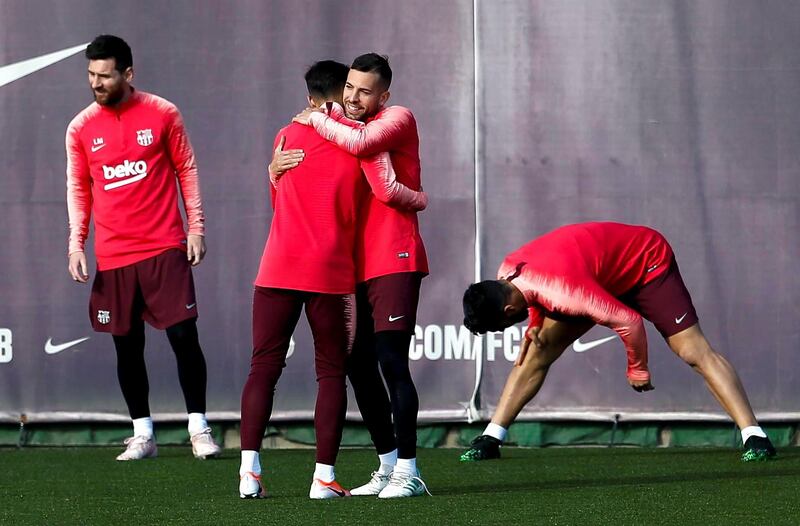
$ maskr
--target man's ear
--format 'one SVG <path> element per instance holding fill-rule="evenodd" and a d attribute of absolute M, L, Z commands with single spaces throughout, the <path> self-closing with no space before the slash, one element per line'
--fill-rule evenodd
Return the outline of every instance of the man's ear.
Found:
<path fill-rule="evenodd" d="M 126 69 L 122 74 L 122 75 L 126 82 L 130 83 L 133 79 L 134 75 L 134 71 L 132 66 L 127 68 Z"/>
<path fill-rule="evenodd" d="M 382 106 L 387 102 L 390 96 L 390 92 L 387 90 L 380 95 L 379 100 L 379 105 Z"/>
<path fill-rule="evenodd" d="M 307 100 L 309 107 L 316 108 L 317 106 L 315 102 L 310 95 L 307 95 Z"/>
<path fill-rule="evenodd" d="M 504 314 L 507 316 L 514 315 L 515 313 L 519 311 L 511 304 L 506 304 L 503 309 Z"/>

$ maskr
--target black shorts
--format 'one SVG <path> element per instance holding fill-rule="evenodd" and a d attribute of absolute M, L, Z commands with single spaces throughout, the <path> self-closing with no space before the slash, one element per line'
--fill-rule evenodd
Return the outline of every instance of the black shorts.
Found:
<path fill-rule="evenodd" d="M 676 260 L 673 256 L 667 271 L 653 281 L 641 287 L 636 288 L 620 297 L 620 301 L 635 310 L 654 325 L 665 339 L 694 325 L 698 322 L 698 317 L 690 295 L 682 279 Z"/>
<path fill-rule="evenodd" d="M 157 329 L 164 329 L 187 319 L 194 318 L 198 316 L 191 266 L 184 251 L 177 249 L 170 249 L 155 256 L 124 267 L 97 272 L 93 283 L 89 306 L 89 315 L 94 331 L 107 332 L 116 335 L 124 335 L 129 333 L 135 321 L 144 320 Z"/>

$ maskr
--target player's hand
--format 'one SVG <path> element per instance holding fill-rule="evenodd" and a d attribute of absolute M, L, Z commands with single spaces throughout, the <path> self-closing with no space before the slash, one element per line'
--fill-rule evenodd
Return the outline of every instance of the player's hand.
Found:
<path fill-rule="evenodd" d="M 281 176 L 287 171 L 297 166 L 304 158 L 304 151 L 301 149 L 282 150 L 285 144 L 285 136 L 282 136 L 274 152 L 272 160 L 268 168 L 269 177 L 273 185 L 277 183 Z"/>
<path fill-rule="evenodd" d="M 187 259 L 191 264 L 192 266 L 196 266 L 201 262 L 205 255 L 206 251 L 206 247 L 203 235 L 191 234 L 187 236 Z"/>
<path fill-rule="evenodd" d="M 651 380 L 633 380 L 629 378 L 628 381 L 630 385 L 635 391 L 640 392 L 652 391 L 655 387 L 651 384 Z"/>
<path fill-rule="evenodd" d="M 515 366 L 521 366 L 528 352 L 530 345 L 533 344 L 537 347 L 541 347 L 542 343 L 539 337 L 540 327 L 531 327 L 526 332 L 520 347 L 520 352 L 515 362 Z"/>
<path fill-rule="evenodd" d="M 310 121 L 310 115 L 315 112 L 322 112 L 324 111 L 322 107 L 316 108 L 308 107 L 298 114 L 292 119 L 292 122 L 296 122 L 303 125 L 309 125 Z"/>
<path fill-rule="evenodd" d="M 68 270 L 73 280 L 80 283 L 85 283 L 89 280 L 87 259 L 84 252 L 81 251 L 75 252 L 69 255 Z"/>

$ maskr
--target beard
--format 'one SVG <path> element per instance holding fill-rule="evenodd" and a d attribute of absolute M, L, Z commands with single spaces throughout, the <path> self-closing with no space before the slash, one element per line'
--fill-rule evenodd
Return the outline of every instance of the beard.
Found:
<path fill-rule="evenodd" d="M 355 112 L 350 111 L 348 108 L 347 102 L 345 102 L 344 107 L 346 117 L 353 120 L 365 121 L 370 115 L 368 115 L 368 108 L 362 106 L 358 108 Z"/>
<path fill-rule="evenodd" d="M 95 101 L 99 104 L 105 106 L 111 106 L 115 105 L 121 101 L 125 93 L 124 88 L 121 86 L 113 90 L 92 90 Z"/>

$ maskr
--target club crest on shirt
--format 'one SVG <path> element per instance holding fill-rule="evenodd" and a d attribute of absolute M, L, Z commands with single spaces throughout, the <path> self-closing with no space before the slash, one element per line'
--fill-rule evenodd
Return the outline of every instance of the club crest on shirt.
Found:
<path fill-rule="evenodd" d="M 111 315 L 110 311 L 106 310 L 98 310 L 97 315 L 97 317 L 98 321 L 102 324 L 108 324 L 111 320 Z"/>
<path fill-rule="evenodd" d="M 151 129 L 145 129 L 141 130 L 137 130 L 137 143 L 142 146 L 148 146 L 153 143 L 154 138 Z"/>

